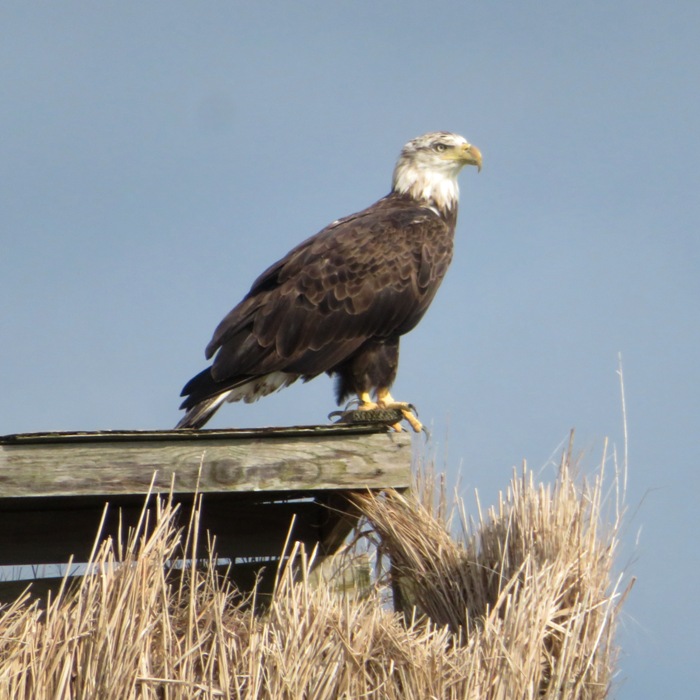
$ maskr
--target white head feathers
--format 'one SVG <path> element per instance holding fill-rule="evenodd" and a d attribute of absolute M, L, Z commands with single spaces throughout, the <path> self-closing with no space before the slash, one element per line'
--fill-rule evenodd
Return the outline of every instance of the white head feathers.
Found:
<path fill-rule="evenodd" d="M 481 153 L 462 136 L 447 132 L 432 132 L 411 140 L 403 148 L 394 170 L 392 186 L 394 191 L 400 194 L 407 194 L 418 201 L 424 201 L 435 206 L 442 211 L 452 210 L 458 202 L 459 192 L 457 177 L 463 166 L 472 164 L 481 169 Z"/>

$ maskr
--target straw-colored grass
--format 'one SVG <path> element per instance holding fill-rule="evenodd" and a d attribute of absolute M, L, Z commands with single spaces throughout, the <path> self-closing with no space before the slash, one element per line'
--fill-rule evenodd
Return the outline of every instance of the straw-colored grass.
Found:
<path fill-rule="evenodd" d="M 481 512 L 476 523 L 467 522 L 462 503 L 457 503 L 463 534 L 460 543 L 451 536 L 444 495 L 435 502 L 436 484 L 430 479 L 418 484 L 419 499 L 392 493 L 380 498 L 369 495 L 357 499 L 378 536 L 378 548 L 390 556 L 393 582 L 407 618 L 448 628 L 463 664 L 460 691 L 453 697 L 526 698 L 605 698 L 609 694 L 617 653 L 613 638 L 621 597 L 621 577 L 611 581 L 619 524 L 620 503 L 611 504 L 612 521 L 601 529 L 604 476 L 602 468 L 592 484 L 575 485 L 566 454 L 554 486 L 536 485 L 530 470 L 514 476 L 506 493 L 485 517 Z"/>
<path fill-rule="evenodd" d="M 573 482 L 566 459 L 553 486 L 535 485 L 530 471 L 514 478 L 497 507 L 468 527 L 462 509 L 463 536 L 452 537 L 443 499 L 436 508 L 434 484 L 423 480 L 410 495 L 363 496 L 356 498 L 382 554 L 391 556 L 394 585 L 400 590 L 404 615 L 389 609 L 381 578 L 365 598 L 338 595 L 332 584 L 311 583 L 312 558 L 293 545 L 269 606 L 261 613 L 219 580 L 212 565 L 180 568 L 170 566 L 177 556 L 197 557 L 190 544 L 199 519 L 195 509 L 185 532 L 176 529 L 177 508 L 164 501 L 122 542 L 104 542 L 94 555 L 90 574 L 62 591 L 43 609 L 27 595 L 0 611 L 0 698 L 12 700 L 238 698 L 282 700 L 480 698 L 603 698 L 608 695 L 615 664 L 614 626 L 620 602 L 619 581 L 610 579 L 617 540 L 617 521 L 602 526 L 603 474 L 588 485 Z"/>

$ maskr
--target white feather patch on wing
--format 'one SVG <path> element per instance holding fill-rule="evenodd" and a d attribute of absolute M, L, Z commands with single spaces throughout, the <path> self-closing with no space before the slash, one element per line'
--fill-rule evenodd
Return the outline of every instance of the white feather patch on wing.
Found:
<path fill-rule="evenodd" d="M 259 377 L 257 377 L 222 394 L 227 402 L 243 401 L 246 403 L 252 403 L 262 397 L 279 390 L 289 385 L 298 379 L 299 374 L 287 373 L 278 371 Z"/>

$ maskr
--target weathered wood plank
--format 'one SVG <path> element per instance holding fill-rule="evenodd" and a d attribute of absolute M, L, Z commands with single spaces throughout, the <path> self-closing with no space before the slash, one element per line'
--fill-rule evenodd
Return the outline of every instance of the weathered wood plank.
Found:
<path fill-rule="evenodd" d="M 170 494 L 182 504 L 185 521 L 195 493 L 203 494 L 200 551 L 206 552 L 206 532 L 215 534 L 217 555 L 237 560 L 231 576 L 246 591 L 262 566 L 270 584 L 293 517 L 292 540 L 305 543 L 309 551 L 318 543 L 321 555 L 335 552 L 357 519 L 357 512 L 348 505 L 348 495 L 355 490 L 395 488 L 404 489 L 411 485 L 411 436 L 389 432 L 381 425 L 345 425 L 235 430 L 175 431 L 109 431 L 94 433 L 34 433 L 0 437 L 0 565 L 46 564 L 85 561 L 92 546 L 106 501 L 110 506 L 101 536 L 116 536 L 119 523 L 125 528 L 137 521 L 155 473 L 154 492 Z"/>
<path fill-rule="evenodd" d="M 104 433 L 64 433 L 16 435 L 0 438 L 0 497 L 80 496 L 95 495 L 147 494 L 155 471 L 155 492 L 183 493 L 287 491 L 407 488 L 410 484 L 411 443 L 408 434 L 376 431 L 383 429 L 360 426 L 314 426 L 293 428 L 234 431 L 123 431 Z"/>
<path fill-rule="evenodd" d="M 344 423 L 338 424 L 299 426 L 269 427 L 238 429 L 207 429 L 203 430 L 181 429 L 147 430 L 60 431 L 20 433 L 0 436 L 0 444 L 40 444 L 78 442 L 150 442 L 162 440 L 171 441 L 224 440 L 251 438 L 285 438 L 302 437 L 313 439 L 336 435 L 344 436 L 353 435 L 387 433 L 387 426 L 382 423 L 369 423 L 357 424 Z"/>

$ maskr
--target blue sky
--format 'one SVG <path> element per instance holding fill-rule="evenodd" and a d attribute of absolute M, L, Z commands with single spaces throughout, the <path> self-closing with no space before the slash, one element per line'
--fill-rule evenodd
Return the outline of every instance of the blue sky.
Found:
<path fill-rule="evenodd" d="M 167 3 L 6 2 L 0 10 L 0 305 L 0 432 L 171 427 L 176 421 L 179 390 L 204 365 L 203 350 L 216 324 L 243 295 L 259 272 L 303 238 L 386 194 L 396 156 L 405 141 L 429 130 L 459 131 L 483 150 L 484 171 L 464 171 L 455 261 L 427 317 L 404 341 L 395 397 L 412 401 L 434 433 L 430 448 L 467 495 L 475 488 L 490 503 L 523 459 L 547 481 L 555 472 L 552 462 L 573 427 L 584 468 L 595 470 L 606 436 L 622 451 L 622 419 L 617 364 L 623 354 L 630 448 L 629 513 L 621 562 L 638 578 L 623 619 L 619 698 L 688 696 L 697 683 L 698 605 L 694 582 L 698 576 L 698 409 L 700 325 L 699 225 L 700 5 L 694 2 L 539 3 L 405 2 L 190 3 L 177 0 Z M 320 378 L 249 406 L 226 406 L 211 427 L 320 423 L 333 408 L 331 380 Z"/>

